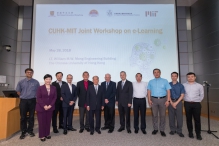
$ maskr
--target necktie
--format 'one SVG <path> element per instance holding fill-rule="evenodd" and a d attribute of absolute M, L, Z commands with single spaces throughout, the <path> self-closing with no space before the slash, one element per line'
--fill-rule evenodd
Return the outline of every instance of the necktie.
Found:
<path fill-rule="evenodd" d="M 96 93 L 96 95 L 98 91 L 97 86 L 98 85 L 95 85 L 95 89 Z"/>
<path fill-rule="evenodd" d="M 72 86 L 73 85 L 69 84 L 70 91 L 72 94 Z"/>
<path fill-rule="evenodd" d="M 109 85 L 108 81 L 106 85 L 106 91 Z"/>

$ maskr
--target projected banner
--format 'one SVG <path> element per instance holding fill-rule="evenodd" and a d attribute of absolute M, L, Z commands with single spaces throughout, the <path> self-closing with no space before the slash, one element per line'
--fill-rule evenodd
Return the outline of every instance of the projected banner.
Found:
<path fill-rule="evenodd" d="M 143 74 L 143 80 L 148 81 L 153 78 L 152 70 L 155 68 L 160 68 L 162 72 L 162 77 L 170 80 L 170 73 L 174 71 L 178 71 L 178 61 L 177 42 L 174 4 L 88 4 L 37 4 L 35 8 L 35 17 L 33 35 L 31 66 L 35 71 L 34 77 L 43 83 L 43 76 L 48 73 L 53 75 L 60 70 L 66 75 L 70 73 L 74 76 L 74 83 L 82 79 L 82 73 L 87 70 L 91 76 L 96 75 L 100 76 L 100 81 L 103 81 L 105 73 L 111 73 L 113 81 L 118 82 L 120 79 L 119 71 L 126 71 L 128 80 L 135 81 L 135 74 L 139 72 Z"/>

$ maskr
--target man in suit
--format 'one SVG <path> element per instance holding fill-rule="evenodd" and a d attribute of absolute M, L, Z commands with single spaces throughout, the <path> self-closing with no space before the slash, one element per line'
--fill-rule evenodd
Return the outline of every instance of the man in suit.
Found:
<path fill-rule="evenodd" d="M 118 82 L 117 88 L 116 99 L 116 103 L 118 106 L 119 113 L 120 119 L 120 125 L 121 125 L 117 132 L 119 132 L 123 131 L 125 128 L 125 118 L 126 120 L 126 128 L 128 133 L 131 133 L 130 126 L 130 111 L 132 104 L 133 89 L 132 82 L 131 82 L 126 79 L 126 73 L 125 71 L 121 71 L 120 74 L 121 81 Z"/>
<path fill-rule="evenodd" d="M 57 72 L 56 75 L 56 79 L 58 79 L 51 84 L 56 87 L 57 95 L 56 101 L 55 104 L 55 110 L 53 111 L 52 122 L 53 132 L 55 133 L 59 133 L 58 129 L 57 128 L 57 115 L 59 112 L 59 129 L 63 128 L 63 116 L 62 101 L 63 100 L 61 96 L 61 86 L 64 84 L 66 84 L 66 82 L 62 81 L 63 73 L 61 72 Z"/>
<path fill-rule="evenodd" d="M 90 130 L 90 135 L 93 135 L 94 133 L 94 114 L 95 116 L 96 123 L 95 127 L 95 131 L 99 134 L 101 134 L 100 128 L 101 124 L 101 108 L 103 111 L 104 107 L 104 96 L 102 87 L 99 84 L 98 86 L 99 81 L 99 77 L 94 75 L 93 80 L 94 85 L 90 85 L 88 88 L 86 101 L 87 107 L 88 112 L 89 110 L 89 114 Z"/>
<path fill-rule="evenodd" d="M 104 116 L 105 122 L 104 127 L 100 128 L 103 130 L 109 129 L 108 133 L 112 133 L 114 131 L 115 119 L 115 103 L 116 87 L 116 83 L 111 81 L 111 76 L 110 74 L 106 74 L 105 77 L 105 82 L 103 82 L 102 81 L 101 86 L 103 89 L 105 102 L 104 111 Z"/>
<path fill-rule="evenodd" d="M 76 88 L 76 86 L 72 84 L 73 77 L 70 73 L 68 76 L 67 74 L 67 84 L 65 84 L 61 87 L 61 91 L 63 100 L 62 105 L 63 109 L 64 121 L 64 125 L 63 130 L 64 128 L 63 134 L 67 135 L 67 130 L 75 131 L 77 130 L 73 128 L 72 123 L 74 108 L 77 97 Z"/>
<path fill-rule="evenodd" d="M 86 71 L 82 73 L 83 80 L 78 82 L 77 85 L 77 94 L 79 99 L 78 104 L 79 108 L 80 122 L 80 129 L 79 133 L 82 133 L 84 129 L 84 128 L 89 132 L 90 132 L 89 125 L 89 114 L 86 108 L 87 104 L 86 106 L 86 100 L 88 87 L 89 85 L 93 85 L 93 83 L 87 79 L 89 79 L 89 73 Z M 86 114 L 86 121 L 84 125 L 84 120 Z"/>

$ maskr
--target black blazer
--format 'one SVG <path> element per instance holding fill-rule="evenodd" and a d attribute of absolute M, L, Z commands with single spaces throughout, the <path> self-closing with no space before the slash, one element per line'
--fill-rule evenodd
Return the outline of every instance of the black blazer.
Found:
<path fill-rule="evenodd" d="M 86 103 L 87 91 L 84 86 L 84 80 L 77 82 L 77 95 L 79 100 L 78 103 L 79 108 L 80 107 L 84 107 L 84 106 Z M 88 80 L 88 88 L 89 86 L 89 85 L 93 85 L 93 82 L 92 82 Z"/>
<path fill-rule="evenodd" d="M 97 95 L 94 87 L 94 85 L 90 85 L 87 92 L 86 104 L 90 107 L 90 110 L 101 110 L 101 106 L 104 106 L 104 98 L 103 89 L 99 84 L 98 86 L 98 90 Z"/>
<path fill-rule="evenodd" d="M 53 83 L 52 81 L 52 85 L 56 87 L 57 94 L 56 103 L 62 102 L 60 99 L 61 96 L 62 98 L 61 93 L 61 88 L 59 84 L 59 82 L 58 84 L 55 80 Z M 62 85 L 66 84 L 66 82 L 62 81 Z"/>
<path fill-rule="evenodd" d="M 117 86 L 116 101 L 118 101 L 118 104 L 124 106 L 124 107 L 128 107 L 128 104 L 132 104 L 133 88 L 132 82 L 131 82 L 127 80 L 126 79 L 125 85 L 124 85 L 122 90 L 122 86 L 121 88 L 122 81 L 119 81 Z"/>
<path fill-rule="evenodd" d="M 109 101 L 109 103 L 108 104 L 104 104 L 111 107 L 115 107 L 115 103 L 116 89 L 116 83 L 112 81 L 110 81 L 107 90 L 106 87 L 106 82 L 107 81 L 101 83 L 101 85 L 102 89 L 103 87 L 104 99 L 108 99 Z"/>
<path fill-rule="evenodd" d="M 70 89 L 67 83 L 61 86 L 61 93 L 63 100 L 62 105 L 63 107 L 67 107 L 71 106 L 69 105 L 70 101 L 72 101 L 76 102 L 77 97 L 76 86 L 72 84 L 72 92 L 71 94 Z"/>

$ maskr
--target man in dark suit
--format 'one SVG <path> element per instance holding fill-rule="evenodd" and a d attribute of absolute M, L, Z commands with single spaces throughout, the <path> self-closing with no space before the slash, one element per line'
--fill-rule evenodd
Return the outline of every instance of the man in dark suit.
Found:
<path fill-rule="evenodd" d="M 118 106 L 119 113 L 120 119 L 120 123 L 121 127 L 118 130 L 119 133 L 125 129 L 125 118 L 126 120 L 126 128 L 128 133 L 131 133 L 130 126 L 130 111 L 132 104 L 133 89 L 132 82 L 128 81 L 126 78 L 126 73 L 125 71 L 121 71 L 120 73 L 120 77 L 122 80 L 118 82 L 117 88 L 116 99 L 116 103 Z"/>
<path fill-rule="evenodd" d="M 63 134 L 67 135 L 67 130 L 75 131 L 77 130 L 73 128 L 72 124 L 74 108 L 77 97 L 76 88 L 76 86 L 72 84 L 73 77 L 70 73 L 68 76 L 67 74 L 67 84 L 65 84 L 61 87 L 61 91 L 63 100 L 62 104 L 63 110 L 64 119 L 63 130 L 64 128 Z"/>
<path fill-rule="evenodd" d="M 62 81 L 63 73 L 61 72 L 57 72 L 56 75 L 57 80 L 52 83 L 52 85 L 56 87 L 57 95 L 56 101 L 55 104 L 55 110 L 53 111 L 52 122 L 53 131 L 54 133 L 58 133 L 59 132 L 57 128 L 57 115 L 59 112 L 59 129 L 63 128 L 63 116 L 62 101 L 63 100 L 61 96 L 61 86 L 64 84 L 66 84 L 66 82 Z"/>
<path fill-rule="evenodd" d="M 103 111 L 104 107 L 104 96 L 102 87 L 99 84 L 98 86 L 99 81 L 99 77 L 94 75 L 93 80 L 94 85 L 90 85 L 88 88 L 86 101 L 87 107 L 88 112 L 89 110 L 89 114 L 90 130 L 90 135 L 93 135 L 94 133 L 94 114 L 95 116 L 96 123 L 95 127 L 95 131 L 99 134 L 101 134 L 100 128 L 101 124 L 101 108 Z"/>
<path fill-rule="evenodd" d="M 80 122 L 80 129 L 79 133 L 82 133 L 84 129 L 84 128 L 89 132 L 90 132 L 89 125 L 89 114 L 86 108 L 87 104 L 86 106 L 86 100 L 88 87 L 89 85 L 93 85 L 93 83 L 87 79 L 89 79 L 89 73 L 86 71 L 82 73 L 83 80 L 78 82 L 77 85 L 77 94 L 79 99 L 78 104 L 79 108 Z M 86 113 L 86 121 L 84 125 L 84 119 Z"/>
<path fill-rule="evenodd" d="M 100 128 L 103 130 L 109 129 L 108 133 L 112 133 L 114 129 L 115 121 L 115 103 L 116 87 L 116 83 L 111 81 L 111 76 L 110 74 L 106 74 L 105 77 L 105 82 L 103 82 L 102 81 L 101 86 L 103 89 L 105 102 L 104 111 L 104 116 L 105 122 L 104 127 Z"/>

